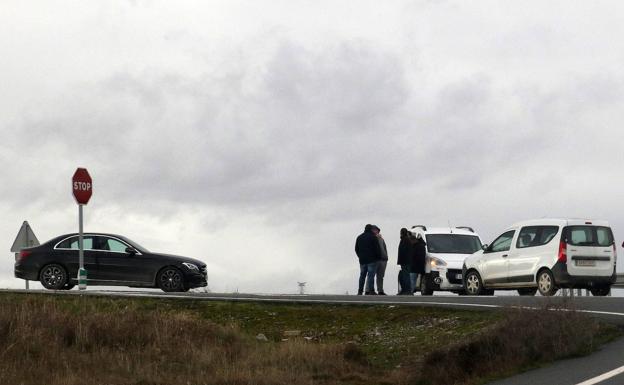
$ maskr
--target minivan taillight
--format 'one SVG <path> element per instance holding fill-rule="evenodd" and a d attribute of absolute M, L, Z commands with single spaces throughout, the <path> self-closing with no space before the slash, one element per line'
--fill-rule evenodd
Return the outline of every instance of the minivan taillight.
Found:
<path fill-rule="evenodd" d="M 27 257 L 32 253 L 31 251 L 23 250 L 21 252 L 20 250 L 19 261 L 25 260 L 24 259 Z"/>
<path fill-rule="evenodd" d="M 617 250 L 615 242 L 614 241 L 613 248 L 613 254 L 614 262 L 617 263 Z"/>
<path fill-rule="evenodd" d="M 560 243 L 558 255 L 558 262 L 567 263 L 567 247 L 566 242 L 562 240 Z"/>

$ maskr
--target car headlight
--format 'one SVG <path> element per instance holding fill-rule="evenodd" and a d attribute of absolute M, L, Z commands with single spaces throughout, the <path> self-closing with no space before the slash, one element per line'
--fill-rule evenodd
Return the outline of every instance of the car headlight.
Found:
<path fill-rule="evenodd" d="M 441 259 L 436 257 L 430 257 L 430 264 L 431 268 L 435 268 L 446 267 L 447 265 L 447 263 Z"/>
<path fill-rule="evenodd" d="M 190 270 L 199 271 L 199 267 L 194 264 L 186 262 L 181 263 Z"/>

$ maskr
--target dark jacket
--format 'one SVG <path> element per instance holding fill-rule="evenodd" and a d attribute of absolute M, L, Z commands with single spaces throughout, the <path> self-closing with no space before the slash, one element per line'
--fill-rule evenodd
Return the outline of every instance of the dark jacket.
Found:
<path fill-rule="evenodd" d="M 410 271 L 413 273 L 423 274 L 425 273 L 426 251 L 426 242 L 422 239 L 414 239 L 412 243 L 412 262 Z"/>
<path fill-rule="evenodd" d="M 367 264 L 379 261 L 381 257 L 381 253 L 378 238 L 370 231 L 366 231 L 358 236 L 356 240 L 355 247 L 355 251 L 358 257 L 360 264 Z"/>
<path fill-rule="evenodd" d="M 410 251 L 412 246 L 409 238 L 405 237 L 401 238 L 398 249 L 398 255 L 397 264 L 402 266 L 411 264 L 411 256 Z"/>

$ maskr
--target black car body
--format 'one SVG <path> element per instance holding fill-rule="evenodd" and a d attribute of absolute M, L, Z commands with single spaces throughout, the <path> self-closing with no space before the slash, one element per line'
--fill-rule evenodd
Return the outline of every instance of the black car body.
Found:
<path fill-rule="evenodd" d="M 87 271 L 88 285 L 123 286 L 136 287 L 159 288 L 165 291 L 186 291 L 192 288 L 207 286 L 207 277 L 206 264 L 196 259 L 172 255 L 153 253 L 125 237 L 113 234 L 93 233 L 86 233 L 83 240 L 84 258 L 84 267 Z M 67 234 L 55 238 L 39 246 L 22 249 L 16 262 L 14 271 L 17 278 L 39 281 L 48 289 L 71 289 L 77 282 L 79 263 L 79 234 Z"/>

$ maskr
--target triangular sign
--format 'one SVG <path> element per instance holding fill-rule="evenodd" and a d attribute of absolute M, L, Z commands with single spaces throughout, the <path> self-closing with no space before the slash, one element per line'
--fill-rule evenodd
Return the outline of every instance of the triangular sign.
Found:
<path fill-rule="evenodd" d="M 19 252 L 22 248 L 36 246 L 40 245 L 38 240 L 27 221 L 24 221 L 11 248 L 11 252 L 15 253 Z"/>

